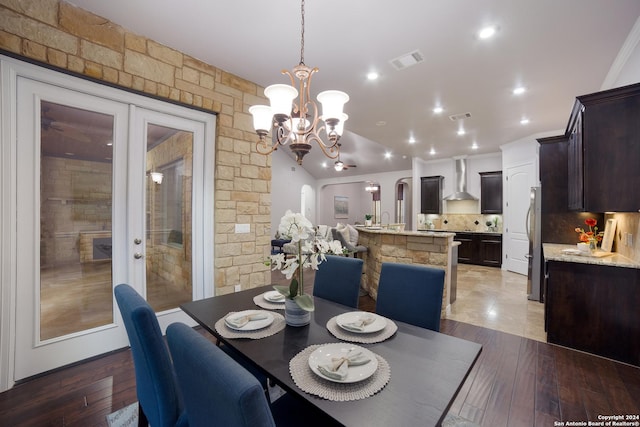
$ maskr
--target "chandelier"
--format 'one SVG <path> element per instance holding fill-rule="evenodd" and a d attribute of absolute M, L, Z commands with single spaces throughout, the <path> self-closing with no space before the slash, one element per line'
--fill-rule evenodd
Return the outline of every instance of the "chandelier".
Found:
<path fill-rule="evenodd" d="M 292 71 L 283 70 L 282 74 L 288 75 L 292 84 L 275 84 L 265 88 L 264 93 L 270 102 L 270 106 L 254 105 L 248 109 L 253 117 L 253 125 L 259 137 L 256 148 L 259 153 L 267 155 L 287 144 L 295 155 L 297 163 L 302 164 L 303 158 L 312 148 L 314 140 L 328 158 L 334 159 L 338 157 L 340 145 L 338 143 L 343 131 L 344 123 L 349 117 L 343 113 L 343 106 L 350 99 L 346 93 L 335 90 L 322 91 L 317 97 L 322 106 L 322 115 L 319 115 L 318 106 L 310 97 L 310 87 L 312 75 L 318 71 L 318 67 L 310 68 L 304 64 L 304 0 L 301 1 L 301 39 L 300 62 Z M 266 138 L 271 126 L 275 131 L 273 144 L 269 143 Z M 320 134 L 324 131 L 328 141 L 324 142 Z M 298 82 L 299 91 L 297 90 L 294 75 Z"/>

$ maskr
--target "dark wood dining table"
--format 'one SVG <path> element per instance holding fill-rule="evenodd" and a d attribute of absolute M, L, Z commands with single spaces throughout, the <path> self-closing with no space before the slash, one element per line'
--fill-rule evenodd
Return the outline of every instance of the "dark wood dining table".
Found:
<path fill-rule="evenodd" d="M 330 401 L 304 392 L 294 383 L 289 370 L 289 361 L 297 354 L 311 345 L 341 342 L 326 327 L 328 321 L 333 317 L 354 309 L 314 296 L 315 311 L 311 313 L 311 323 L 303 327 L 286 326 L 284 330 L 266 338 L 256 339 L 226 339 L 215 330 L 215 323 L 230 312 L 259 308 L 254 304 L 253 297 L 273 289 L 270 285 L 230 294 L 184 303 L 181 308 L 200 325 L 223 342 L 241 353 L 286 391 L 298 395 L 344 426 L 431 426 L 440 425 L 481 351 L 481 345 L 437 332 L 396 321 L 399 330 L 390 338 L 377 344 L 358 344 L 381 356 L 389 363 L 391 374 L 388 384 L 373 396 L 364 399 L 345 402 Z"/>

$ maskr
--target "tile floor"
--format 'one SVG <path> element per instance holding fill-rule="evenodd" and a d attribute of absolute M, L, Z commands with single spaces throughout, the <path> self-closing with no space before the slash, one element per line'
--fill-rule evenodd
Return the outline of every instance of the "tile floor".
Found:
<path fill-rule="evenodd" d="M 546 342 L 546 334 L 544 330 L 544 304 L 527 300 L 527 277 L 513 272 L 504 271 L 499 268 L 459 264 L 458 271 L 457 299 L 452 306 L 446 318 L 539 341 Z M 314 274 L 312 270 L 305 270 L 305 289 L 306 293 L 312 293 Z M 289 283 L 279 271 L 273 271 L 271 277 L 274 284 L 285 285 Z M 360 303 L 361 309 L 368 309 L 375 310 L 375 300 L 361 298 Z"/>
<path fill-rule="evenodd" d="M 452 305 L 447 318 L 540 341 L 546 342 L 546 334 L 544 330 L 544 305 L 539 302 L 528 300 L 526 290 L 526 276 L 502 270 L 498 268 L 459 264 L 458 269 L 457 299 Z"/>

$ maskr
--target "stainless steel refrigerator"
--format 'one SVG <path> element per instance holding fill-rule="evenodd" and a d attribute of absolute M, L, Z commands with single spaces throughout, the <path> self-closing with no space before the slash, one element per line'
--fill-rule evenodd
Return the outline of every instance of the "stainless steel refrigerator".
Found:
<path fill-rule="evenodd" d="M 541 275 L 542 271 L 542 252 L 541 229 L 541 191 L 540 187 L 532 187 L 530 191 L 530 205 L 527 214 L 527 231 L 529 242 L 529 251 L 526 257 L 528 261 L 527 293 L 529 300 L 541 301 L 543 300 Z"/>

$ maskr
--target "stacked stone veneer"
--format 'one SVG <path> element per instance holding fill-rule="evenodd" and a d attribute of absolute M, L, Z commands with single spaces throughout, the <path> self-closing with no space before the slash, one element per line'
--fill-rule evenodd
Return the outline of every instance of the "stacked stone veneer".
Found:
<path fill-rule="evenodd" d="M 0 49 L 37 61 L 125 88 L 217 113 L 215 161 L 215 236 L 208 236 L 209 244 L 215 244 L 215 284 L 218 294 L 229 293 L 238 282 L 246 289 L 270 282 L 270 271 L 262 262 L 270 251 L 271 158 L 257 153 L 254 149 L 256 138 L 248 108 L 252 104 L 264 103 L 262 88 L 255 84 L 127 30 L 117 24 L 60 0 L 0 0 Z M 251 223 L 251 232 L 246 234 L 234 234 L 234 223 Z"/>
<path fill-rule="evenodd" d="M 450 236 L 432 236 L 413 234 L 400 234 L 364 231 L 359 230 L 359 239 L 358 244 L 366 246 L 369 250 L 364 257 L 364 271 L 365 275 L 364 284 L 365 288 L 373 298 L 377 299 L 378 287 L 382 263 L 387 262 L 410 264 L 418 264 L 445 269 L 445 283 L 443 295 L 442 317 L 444 319 L 448 302 L 447 284 L 450 280 L 451 246 L 454 238 Z"/>
<path fill-rule="evenodd" d="M 111 213 L 112 177 L 111 164 L 43 156 L 41 160 L 41 175 L 40 179 L 41 197 L 41 208 L 40 217 L 41 231 L 40 262 L 43 267 L 49 267 L 71 263 L 86 262 L 93 259 L 93 240 L 80 240 L 81 233 L 88 231 L 106 231 L 106 237 L 110 237 L 111 223 Z"/>

